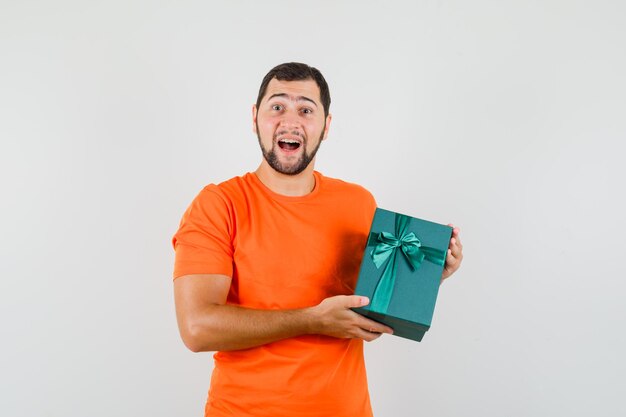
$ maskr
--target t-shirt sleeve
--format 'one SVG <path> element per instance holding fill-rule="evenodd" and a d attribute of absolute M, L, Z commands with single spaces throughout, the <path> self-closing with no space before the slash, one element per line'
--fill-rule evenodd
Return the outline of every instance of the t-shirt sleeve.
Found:
<path fill-rule="evenodd" d="M 199 193 L 185 212 L 181 220 L 179 228 L 172 240 L 175 251 L 174 279 L 188 274 L 219 274 L 231 276 L 233 271 L 232 218 L 232 210 L 227 200 L 215 185 L 209 185 Z"/>
<path fill-rule="evenodd" d="M 360 186 L 356 189 L 360 192 L 359 198 L 354 197 L 353 201 L 359 201 L 358 206 L 365 217 L 365 220 L 368 225 L 370 225 L 372 221 L 377 207 L 377 203 L 374 197 L 371 192 Z"/>

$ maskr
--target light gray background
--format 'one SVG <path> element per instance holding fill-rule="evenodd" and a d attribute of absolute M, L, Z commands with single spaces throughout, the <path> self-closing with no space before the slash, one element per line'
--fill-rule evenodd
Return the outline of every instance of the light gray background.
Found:
<path fill-rule="evenodd" d="M 626 5 L 620 1 L 417 1 L 413 2 L 167 1 L 0 1 L 0 176 L 2 195 L 0 285 L 0 414 L 10 416 L 201 416 L 212 365 L 211 355 L 189 353 L 180 341 L 175 321 L 171 276 L 174 254 L 169 242 L 186 207 L 203 185 L 254 170 L 261 159 L 249 116 L 262 77 L 274 64 L 301 60 L 322 69 L 331 87 L 333 120 L 328 141 L 320 149 L 317 170 L 370 188 L 382 207 L 461 227 L 466 256 L 462 269 L 441 289 L 432 329 L 421 344 L 387 336 L 365 347 L 375 416 L 623 416 L 626 365 L 624 257 L 624 143 L 626 136 Z"/>

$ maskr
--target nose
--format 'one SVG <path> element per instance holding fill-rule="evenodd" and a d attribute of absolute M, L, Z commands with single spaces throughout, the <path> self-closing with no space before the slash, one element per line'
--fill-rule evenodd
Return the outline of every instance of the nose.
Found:
<path fill-rule="evenodd" d="M 300 130 L 300 122 L 298 119 L 297 115 L 292 112 L 286 112 L 283 116 L 280 121 L 280 127 L 289 130 L 295 129 Z"/>
<path fill-rule="evenodd" d="M 298 126 L 300 125 L 300 121 L 298 119 L 298 114 L 297 112 L 292 110 L 288 110 L 283 113 L 283 117 L 281 118 L 280 123 L 283 126 Z"/>

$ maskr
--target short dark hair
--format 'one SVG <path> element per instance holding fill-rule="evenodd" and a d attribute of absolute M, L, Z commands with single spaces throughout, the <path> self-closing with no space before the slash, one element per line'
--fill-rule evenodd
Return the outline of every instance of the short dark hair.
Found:
<path fill-rule="evenodd" d="M 262 100 L 266 92 L 267 87 L 271 80 L 275 78 L 281 81 L 298 81 L 311 79 L 315 81 L 320 91 L 320 97 L 324 110 L 325 116 L 328 116 L 331 99 L 328 84 L 319 70 L 306 64 L 294 62 L 281 64 L 271 69 L 264 77 L 260 87 L 256 105 L 257 109 L 259 108 Z"/>

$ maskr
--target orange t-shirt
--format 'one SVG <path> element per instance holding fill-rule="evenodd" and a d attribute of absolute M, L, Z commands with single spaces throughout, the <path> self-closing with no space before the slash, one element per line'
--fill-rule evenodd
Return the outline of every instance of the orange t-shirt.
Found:
<path fill-rule="evenodd" d="M 173 241 L 176 252 L 174 278 L 190 274 L 221 274 L 233 277 L 227 303 L 258 309 L 294 309 L 317 305 L 326 297 L 343 294 L 353 294 L 360 264 L 375 209 L 375 202 L 370 193 L 360 186 L 325 177 L 318 172 L 314 172 L 316 184 L 312 192 L 302 197 L 290 197 L 273 193 L 252 173 L 204 188 L 186 211 Z M 217 352 L 206 409 L 205 416 L 320 416 L 347 417 L 372 415 L 365 371 L 362 339 L 342 339 L 319 335 L 304 335 L 244 350 Z"/>

